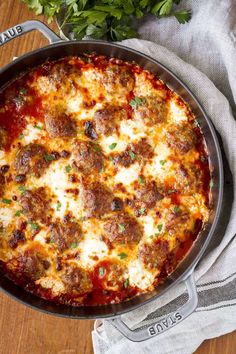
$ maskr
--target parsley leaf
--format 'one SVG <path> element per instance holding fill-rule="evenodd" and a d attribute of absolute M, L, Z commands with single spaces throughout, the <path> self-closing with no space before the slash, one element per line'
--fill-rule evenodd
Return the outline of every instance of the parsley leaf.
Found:
<path fill-rule="evenodd" d="M 122 252 L 117 255 L 121 258 L 119 259 L 123 259 L 127 258 L 127 254 L 123 252 Z"/>
<path fill-rule="evenodd" d="M 135 98 L 130 101 L 129 104 L 133 109 L 137 108 L 140 104 L 141 106 L 145 101 L 145 99 L 143 98 L 141 98 L 137 96 L 135 96 Z"/>
<path fill-rule="evenodd" d="M 2 200 L 3 203 L 8 204 L 8 205 L 12 203 L 12 201 L 10 199 L 4 198 Z"/>
<path fill-rule="evenodd" d="M 31 221 L 28 222 L 31 227 L 31 230 L 39 230 L 40 228 L 40 226 L 38 224 Z"/>
<path fill-rule="evenodd" d="M 39 125 L 35 124 L 33 127 L 39 130 L 43 130 L 43 127 Z"/>
<path fill-rule="evenodd" d="M 24 194 L 27 189 L 26 188 L 24 185 L 20 185 L 18 188 L 22 195 L 23 194 Z"/>
<path fill-rule="evenodd" d="M 144 215 L 146 211 L 146 210 L 143 206 L 141 209 L 140 207 L 139 213 L 140 215 Z"/>
<path fill-rule="evenodd" d="M 131 151 L 128 152 L 132 160 L 135 160 L 137 156 L 136 155 L 133 151 L 129 150 Z"/>
<path fill-rule="evenodd" d="M 159 161 L 160 165 L 162 165 L 163 166 L 166 162 L 166 160 L 161 160 Z"/>
<path fill-rule="evenodd" d="M 151 13 L 158 17 L 173 16 L 181 23 L 189 21 L 191 16 L 188 10 L 173 11 L 173 5 L 177 6 L 181 0 L 164 0 L 160 1 L 144 0 L 128 0 L 124 1 L 118 0 L 95 0 L 91 1 L 87 0 L 52 0 L 48 1 L 44 0 L 21 0 L 27 4 L 29 9 L 35 12 L 36 16 L 43 14 L 47 17 L 49 24 L 56 15 L 61 30 L 71 39 L 83 39 L 86 35 L 96 39 L 103 39 L 116 41 L 120 41 L 124 39 L 137 37 L 136 25 L 134 19 L 140 19 L 146 14 Z"/>
<path fill-rule="evenodd" d="M 73 168 L 69 165 L 68 164 L 65 168 L 65 169 L 68 174 L 71 170 Z"/>
<path fill-rule="evenodd" d="M 124 282 L 123 286 L 124 284 L 124 288 L 127 288 L 129 285 L 129 279 L 127 278 Z"/>
<path fill-rule="evenodd" d="M 179 23 L 183 24 L 187 22 L 191 19 L 191 13 L 190 11 L 182 10 L 183 11 L 174 12 L 173 15 L 175 16 Z"/>
<path fill-rule="evenodd" d="M 144 185 L 145 183 L 145 182 L 144 178 L 140 177 L 138 177 L 138 182 L 140 185 Z"/>
<path fill-rule="evenodd" d="M 56 207 L 56 211 L 60 211 L 62 205 L 61 202 L 57 201 Z"/>
<path fill-rule="evenodd" d="M 78 243 L 77 242 L 73 242 L 70 244 L 70 248 L 73 249 L 77 248 L 78 247 Z"/>
<path fill-rule="evenodd" d="M 109 149 L 111 150 L 114 150 L 116 148 L 117 144 L 118 143 L 111 143 L 113 144 L 109 145 Z"/>
<path fill-rule="evenodd" d="M 105 275 L 105 268 L 103 267 L 99 267 L 99 276 L 102 277 Z"/>
<path fill-rule="evenodd" d="M 125 231 L 125 225 L 120 223 L 118 224 L 119 230 L 120 234 L 121 233 Z"/>
<path fill-rule="evenodd" d="M 157 228 L 160 233 L 163 227 L 163 224 L 159 224 L 158 223 Z"/>

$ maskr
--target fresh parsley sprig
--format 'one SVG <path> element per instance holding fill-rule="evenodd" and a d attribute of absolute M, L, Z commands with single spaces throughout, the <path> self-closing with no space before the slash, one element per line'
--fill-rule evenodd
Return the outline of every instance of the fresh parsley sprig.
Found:
<path fill-rule="evenodd" d="M 149 13 L 158 17 L 175 16 L 178 21 L 182 24 L 188 22 L 191 17 L 191 12 L 187 10 L 175 10 L 182 0 L 162 0 L 160 1 L 152 0 L 76 0 L 21 0 L 27 4 L 29 9 L 35 12 L 36 15 L 44 14 L 50 23 L 56 15 L 63 19 L 60 24 L 61 31 L 65 30 L 66 26 L 69 26 L 74 38 L 79 40 L 86 36 L 90 36 L 96 39 L 105 39 L 114 41 L 118 41 L 129 38 L 138 37 L 135 27 L 133 19 L 141 19 L 144 15 Z"/>

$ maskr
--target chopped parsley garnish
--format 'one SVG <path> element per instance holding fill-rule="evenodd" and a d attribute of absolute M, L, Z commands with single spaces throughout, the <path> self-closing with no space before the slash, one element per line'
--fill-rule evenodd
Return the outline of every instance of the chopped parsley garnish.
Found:
<path fill-rule="evenodd" d="M 145 102 L 145 99 L 143 98 L 141 98 L 137 96 L 135 96 L 135 98 L 130 101 L 129 104 L 133 109 L 137 108 L 137 107 Z"/>
<path fill-rule="evenodd" d="M 102 277 L 105 275 L 105 268 L 103 267 L 99 267 L 99 276 Z"/>
<path fill-rule="evenodd" d="M 125 231 L 125 225 L 123 224 L 118 224 L 119 230 L 120 233 Z"/>
<path fill-rule="evenodd" d="M 24 134 L 20 134 L 18 138 L 21 140 L 24 138 Z"/>
<path fill-rule="evenodd" d="M 43 130 L 43 127 L 39 125 L 35 124 L 33 127 L 39 130 Z"/>
<path fill-rule="evenodd" d="M 78 243 L 76 242 L 74 242 L 70 244 L 70 248 L 73 249 L 74 249 L 78 247 Z"/>
<path fill-rule="evenodd" d="M 168 191 L 168 195 L 169 194 L 175 193 L 175 190 L 173 189 L 169 189 Z"/>
<path fill-rule="evenodd" d="M 92 147 L 94 150 L 94 151 L 99 152 L 102 150 L 100 146 L 97 144 L 93 144 Z"/>
<path fill-rule="evenodd" d="M 85 221 L 85 217 L 84 216 L 80 216 L 82 217 L 79 217 L 79 219 L 81 222 Z"/>
<path fill-rule="evenodd" d="M 129 279 L 127 278 L 124 282 L 124 288 L 127 288 L 129 285 Z"/>
<path fill-rule="evenodd" d="M 144 215 L 146 211 L 146 210 L 143 206 L 141 209 L 140 207 L 139 213 L 140 215 Z"/>
<path fill-rule="evenodd" d="M 59 211 L 60 211 L 62 204 L 58 201 L 57 203 L 56 210 Z"/>
<path fill-rule="evenodd" d="M 175 213 L 179 213 L 181 210 L 179 206 L 174 206 L 174 209 L 173 209 Z"/>
<path fill-rule="evenodd" d="M 116 148 L 117 144 L 118 143 L 111 143 L 113 144 L 109 145 L 109 149 L 111 150 L 114 150 Z"/>
<path fill-rule="evenodd" d="M 50 240 L 51 245 L 52 244 L 56 243 L 55 242 L 55 241 L 52 237 Z"/>
<path fill-rule="evenodd" d="M 159 224 L 158 223 L 157 228 L 160 233 L 163 227 L 163 224 Z"/>
<path fill-rule="evenodd" d="M 21 193 L 24 194 L 26 191 L 26 187 L 22 185 L 21 184 L 18 188 Z"/>
<path fill-rule="evenodd" d="M 123 252 L 122 252 L 117 255 L 121 258 L 119 259 L 123 259 L 127 258 L 127 254 Z"/>
<path fill-rule="evenodd" d="M 55 156 L 51 154 L 46 154 L 45 153 L 44 158 L 47 162 L 55 160 Z"/>
<path fill-rule="evenodd" d="M 160 165 L 164 166 L 163 165 L 168 161 L 165 160 L 161 160 L 159 161 Z"/>
<path fill-rule="evenodd" d="M 113 157 L 111 156 L 109 156 L 109 160 L 113 162 Z"/>
<path fill-rule="evenodd" d="M 71 170 L 73 168 L 69 165 L 68 164 L 65 168 L 65 169 L 68 174 Z"/>
<path fill-rule="evenodd" d="M 29 221 L 29 224 L 31 228 L 31 230 L 39 230 L 40 226 L 38 224 L 31 221 Z"/>
<path fill-rule="evenodd" d="M 144 185 L 145 183 L 145 182 L 144 178 L 140 177 L 138 178 L 138 182 L 140 185 Z"/>
<path fill-rule="evenodd" d="M 22 210 L 18 210 L 17 212 L 16 210 L 15 216 L 18 217 L 24 213 L 24 211 Z"/>
<path fill-rule="evenodd" d="M 25 88 L 20 88 L 19 92 L 21 93 L 19 94 L 27 94 L 28 90 Z"/>
<path fill-rule="evenodd" d="M 129 153 L 130 156 L 132 160 L 135 160 L 136 158 L 136 154 L 134 152 L 130 150 Z"/>
<path fill-rule="evenodd" d="M 102 173 L 105 171 L 104 167 L 102 167 L 99 172 Z"/>
<path fill-rule="evenodd" d="M 2 202 L 6 204 L 11 204 L 12 201 L 10 199 L 4 198 L 3 197 Z"/>

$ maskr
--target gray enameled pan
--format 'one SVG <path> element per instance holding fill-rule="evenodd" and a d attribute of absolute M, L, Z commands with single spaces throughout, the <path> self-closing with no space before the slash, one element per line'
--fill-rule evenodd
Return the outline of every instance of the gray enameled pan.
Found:
<path fill-rule="evenodd" d="M 2 274 L 0 280 L 1 289 L 18 300 L 36 309 L 52 314 L 70 318 L 83 319 L 108 318 L 114 326 L 128 338 L 133 341 L 143 341 L 161 333 L 174 326 L 183 320 L 194 311 L 198 303 L 198 299 L 194 277 L 194 269 L 203 254 L 213 235 L 218 223 L 222 204 L 223 186 L 223 169 L 221 153 L 217 137 L 212 124 L 198 100 L 184 83 L 173 73 L 161 63 L 139 52 L 117 44 L 101 41 L 63 41 L 45 25 L 38 21 L 28 21 L 11 28 L 0 34 L 0 48 L 5 43 L 32 30 L 38 30 L 48 39 L 51 44 L 45 47 L 23 55 L 0 70 L 0 89 L 4 87 L 21 73 L 42 63 L 49 59 L 56 59 L 71 55 L 81 55 L 85 52 L 95 52 L 127 61 L 134 61 L 144 68 L 157 75 L 172 89 L 180 95 L 190 106 L 198 121 L 205 138 L 209 154 L 211 168 L 214 180 L 213 197 L 213 206 L 209 222 L 200 234 L 189 252 L 173 273 L 168 277 L 164 283 L 151 292 L 143 294 L 123 303 L 91 307 L 72 307 L 55 304 L 32 295 L 16 285 Z M 121 319 L 121 315 L 157 298 L 167 292 L 172 287 L 181 282 L 185 283 L 189 297 L 187 302 L 175 312 L 167 316 L 163 320 L 148 327 L 136 330 L 130 330 Z"/>

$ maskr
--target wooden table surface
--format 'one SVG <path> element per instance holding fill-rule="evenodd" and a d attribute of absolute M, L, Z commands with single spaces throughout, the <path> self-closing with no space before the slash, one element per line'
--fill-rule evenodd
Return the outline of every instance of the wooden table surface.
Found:
<path fill-rule="evenodd" d="M 0 293 L 0 354 L 93 354 L 91 338 L 91 332 L 93 325 L 93 321 L 85 320 L 71 320 L 54 317 L 32 310 L 25 306 L 13 300 L 4 294 Z M 0 49 L 0 68 L 8 63 L 14 56 L 18 56 L 31 50 L 44 46 L 47 42 L 43 36 L 36 32 L 32 32 L 7 44 Z M 0 32 L 16 24 L 35 17 L 35 15 L 27 10 L 26 6 L 19 0 L 10 0 L 6 1 L 0 0 Z M 204 342 L 196 352 L 196 354 L 236 354 L 236 332 L 214 339 L 212 339 Z M 38 18 L 45 22 L 44 16 Z M 55 29 L 55 24 L 51 24 L 51 28 Z"/>

